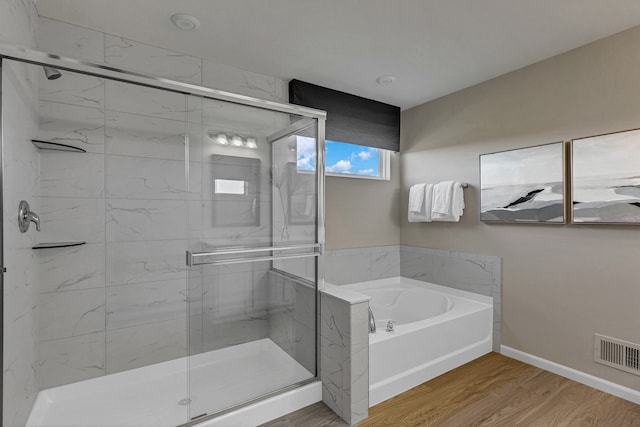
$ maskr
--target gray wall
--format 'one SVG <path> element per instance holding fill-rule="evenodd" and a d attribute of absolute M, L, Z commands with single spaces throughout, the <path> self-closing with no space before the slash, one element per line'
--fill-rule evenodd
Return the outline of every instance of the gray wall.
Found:
<path fill-rule="evenodd" d="M 20 233 L 17 226 L 16 214 L 19 201 L 23 199 L 28 200 L 33 210 L 39 210 L 38 193 L 39 158 L 38 152 L 30 141 L 37 129 L 37 108 L 38 72 L 35 68 L 3 61 L 2 83 L 4 163 L 3 195 L 4 199 L 3 226 L 4 261 L 7 271 L 4 275 L 4 299 L 3 416 L 3 425 L 9 427 L 24 425 L 39 390 L 38 377 L 38 277 L 37 258 L 31 248 L 34 244 L 36 232 L 34 226 L 25 234 Z M 0 38 L 1 42 L 34 47 L 37 15 L 32 0 L 8 0 L 0 2 Z"/>
<path fill-rule="evenodd" d="M 640 127 L 640 87 L 637 76 L 640 72 L 640 27 L 627 31 L 403 112 L 402 119 L 402 151 L 401 244 L 493 255 L 502 257 L 502 342 L 506 345 L 640 391 L 639 377 L 593 363 L 593 334 L 597 332 L 634 342 L 640 342 L 640 330 L 636 318 L 640 298 L 639 275 L 640 231 L 637 227 L 585 226 L 490 225 L 479 222 L 478 158 L 479 154 Z M 432 224 L 408 223 L 406 209 L 408 189 L 414 183 L 451 179 L 471 183 L 465 193 L 466 208 L 460 224 Z"/>
<path fill-rule="evenodd" d="M 327 249 L 340 249 L 374 247 L 399 244 L 399 217 L 400 155 L 392 152 L 391 159 L 391 177 L 389 181 L 335 177 L 330 176 L 326 178 L 326 239 Z"/>

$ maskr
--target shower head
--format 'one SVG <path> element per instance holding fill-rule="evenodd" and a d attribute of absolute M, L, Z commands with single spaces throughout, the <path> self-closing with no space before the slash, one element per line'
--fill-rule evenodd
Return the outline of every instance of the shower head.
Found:
<path fill-rule="evenodd" d="M 56 69 L 51 67 L 43 66 L 44 72 L 48 80 L 55 80 L 61 77 L 61 73 L 60 71 Z"/>

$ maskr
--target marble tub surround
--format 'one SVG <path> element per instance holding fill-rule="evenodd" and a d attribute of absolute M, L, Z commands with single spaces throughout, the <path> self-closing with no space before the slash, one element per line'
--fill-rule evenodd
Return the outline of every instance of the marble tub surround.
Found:
<path fill-rule="evenodd" d="M 328 283 L 320 295 L 321 324 L 320 329 L 320 370 L 323 401 L 337 414 L 349 424 L 355 424 L 368 416 L 369 398 L 369 362 L 368 305 L 369 297 Z"/>
<path fill-rule="evenodd" d="M 492 297 L 494 306 L 493 349 L 499 352 L 501 340 L 501 257 L 496 256 L 402 245 L 400 245 L 400 275 L 410 278 Z"/>
<path fill-rule="evenodd" d="M 384 278 L 400 276 L 400 247 L 396 245 L 390 246 L 368 247 L 362 248 L 327 250 L 325 254 L 326 269 L 325 276 L 326 281 L 335 285 L 342 285 Z"/>

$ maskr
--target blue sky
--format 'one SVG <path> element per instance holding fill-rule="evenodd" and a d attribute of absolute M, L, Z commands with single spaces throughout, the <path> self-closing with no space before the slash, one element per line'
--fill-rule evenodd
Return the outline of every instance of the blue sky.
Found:
<path fill-rule="evenodd" d="M 330 173 L 341 173 L 365 175 L 377 176 L 379 174 L 378 149 L 332 141 L 326 141 L 326 171 Z M 304 141 L 308 138 L 302 138 L 298 137 L 298 144 L 297 157 L 299 170 L 313 170 L 315 167 L 315 153 L 311 152 L 315 147 L 315 143 L 311 144 L 311 141 Z"/>

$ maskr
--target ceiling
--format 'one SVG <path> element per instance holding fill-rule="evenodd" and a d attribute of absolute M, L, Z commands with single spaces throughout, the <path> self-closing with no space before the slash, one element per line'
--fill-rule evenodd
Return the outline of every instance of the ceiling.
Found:
<path fill-rule="evenodd" d="M 456 91 L 640 24 L 640 0 L 214 0 L 37 0 L 36 4 L 40 15 L 201 57 L 243 69 L 286 79 L 294 78 L 399 106 L 405 109 Z M 178 12 L 195 16 L 202 23 L 198 31 L 184 32 L 170 24 L 169 17 Z M 380 86 L 375 79 L 382 75 L 396 76 L 396 82 Z"/>

